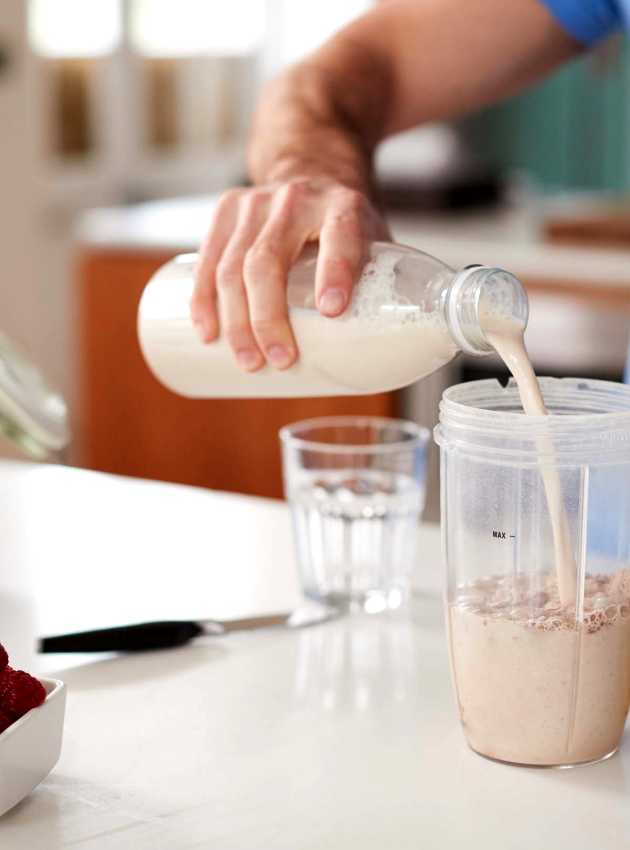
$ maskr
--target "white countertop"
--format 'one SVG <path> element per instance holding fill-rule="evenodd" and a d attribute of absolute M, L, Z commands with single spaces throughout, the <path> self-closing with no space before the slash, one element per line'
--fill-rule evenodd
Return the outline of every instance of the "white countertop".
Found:
<path fill-rule="evenodd" d="M 465 747 L 451 694 L 439 592 L 441 567 L 438 529 L 421 527 L 422 555 L 413 605 L 406 614 L 346 618 L 301 631 L 277 629 L 213 638 L 181 650 L 106 659 L 74 658 L 60 673 L 70 688 L 63 757 L 53 775 L 27 800 L 0 821 L 0 846 L 16 850 L 163 850 L 408 850 L 441 848 L 614 850 L 628 847 L 630 836 L 630 740 L 610 762 L 571 771 L 544 771 L 501 766 L 475 756 Z M 0 636 L 22 663 L 27 663 L 32 633 L 158 617 L 227 616 L 289 608 L 300 601 L 285 507 L 280 503 L 54 467 L 0 466 L 0 537 L 4 564 L 0 584 Z M 38 667 L 54 674 L 60 659 L 51 657 Z"/>
<path fill-rule="evenodd" d="M 543 242 L 540 233 L 541 222 L 546 210 L 567 207 L 560 200 L 543 202 L 533 197 L 525 197 L 517 204 L 493 211 L 453 214 L 394 215 L 389 218 L 396 241 L 428 252 L 458 268 L 474 262 L 503 267 L 524 278 L 542 278 L 572 287 L 581 283 L 590 287 L 601 285 L 630 290 L 630 251 L 557 245 Z M 105 249 L 154 250 L 169 252 L 196 251 L 209 226 L 217 196 L 201 196 L 157 201 L 131 206 L 91 210 L 81 218 L 76 235 L 81 244 Z"/>

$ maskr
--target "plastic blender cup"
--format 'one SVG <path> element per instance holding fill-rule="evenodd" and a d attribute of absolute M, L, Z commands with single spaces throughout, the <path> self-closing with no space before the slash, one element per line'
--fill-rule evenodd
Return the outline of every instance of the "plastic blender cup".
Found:
<path fill-rule="evenodd" d="M 540 383 L 550 417 L 525 417 L 514 382 L 504 388 L 492 379 L 450 387 L 443 396 L 436 439 L 441 448 L 443 542 L 448 572 L 446 605 L 452 670 L 462 725 L 470 747 L 482 755 L 507 762 L 543 766 L 565 766 L 602 760 L 615 752 L 621 740 L 630 701 L 630 387 L 602 381 L 545 378 Z M 551 468 L 557 475 L 574 558 L 575 592 L 568 600 L 560 594 L 550 515 L 542 476 Z"/>

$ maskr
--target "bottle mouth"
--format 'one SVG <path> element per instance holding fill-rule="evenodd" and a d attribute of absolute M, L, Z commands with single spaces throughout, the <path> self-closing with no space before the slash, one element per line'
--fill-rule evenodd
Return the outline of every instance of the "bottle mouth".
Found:
<path fill-rule="evenodd" d="M 529 313 L 529 306 L 526 293 L 518 278 L 501 268 L 478 265 L 471 265 L 459 272 L 452 282 L 447 293 L 447 319 L 451 333 L 461 350 L 474 356 L 483 356 L 493 352 L 494 348 L 486 336 L 484 329 L 487 321 L 500 319 L 520 325 L 524 330 L 527 324 Z"/>

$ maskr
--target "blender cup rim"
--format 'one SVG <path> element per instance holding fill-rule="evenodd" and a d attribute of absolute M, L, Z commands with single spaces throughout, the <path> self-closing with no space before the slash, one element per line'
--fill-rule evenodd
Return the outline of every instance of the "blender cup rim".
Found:
<path fill-rule="evenodd" d="M 500 459 L 537 463 L 547 455 L 552 464 L 584 462 L 605 463 L 627 461 L 630 456 L 630 387 L 612 382 L 577 378 L 540 378 L 540 383 L 546 403 L 553 414 L 549 416 L 525 416 L 522 411 L 517 387 L 512 378 L 505 388 L 495 378 L 456 385 L 445 390 L 440 406 L 440 421 L 434 433 L 437 444 Z M 552 437 L 553 444 L 546 453 L 541 447 L 540 438 Z"/>
<path fill-rule="evenodd" d="M 525 416 L 522 410 L 518 388 L 512 377 L 505 387 L 496 379 L 486 379 L 458 384 L 450 387 L 444 391 L 440 405 L 440 421 L 451 417 L 466 416 L 488 426 L 501 428 L 502 423 L 513 429 L 520 426 L 525 432 L 542 425 L 563 430 L 578 426 L 591 427 L 596 424 L 602 426 L 613 420 L 630 428 L 630 386 L 609 381 L 573 378 L 538 377 L 546 404 L 552 411 L 552 415 Z M 564 412 L 553 416 L 554 405 L 563 409 L 574 408 L 576 412 Z M 489 402 L 495 404 L 506 403 L 506 409 L 484 406 Z"/>
<path fill-rule="evenodd" d="M 425 448 L 432 436 L 429 429 L 404 419 L 374 416 L 347 416 L 324 416 L 298 421 L 282 427 L 279 432 L 279 438 L 284 447 L 337 454 L 376 454 L 393 453 L 418 448 Z M 301 437 L 300 433 L 307 432 L 315 428 L 354 427 L 362 428 L 376 426 L 397 428 L 408 437 L 394 441 L 363 444 L 335 443 Z"/>

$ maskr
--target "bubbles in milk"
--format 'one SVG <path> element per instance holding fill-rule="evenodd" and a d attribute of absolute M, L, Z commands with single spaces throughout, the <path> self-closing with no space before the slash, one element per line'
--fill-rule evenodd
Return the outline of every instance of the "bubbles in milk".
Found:
<path fill-rule="evenodd" d="M 578 613 L 575 604 L 562 604 L 556 575 L 552 573 L 539 573 L 493 576 L 485 577 L 460 586 L 457 593 L 456 607 L 462 612 L 480 616 L 492 621 L 506 620 L 540 631 L 574 631 L 583 625 L 587 633 L 593 633 L 613 624 L 619 619 L 630 620 L 630 569 L 623 569 L 614 575 L 600 574 L 585 576 L 583 600 Z"/>
<path fill-rule="evenodd" d="M 377 255 L 365 265 L 354 291 L 352 301 L 345 314 L 350 318 L 357 318 L 363 320 L 381 320 L 383 316 L 383 306 L 388 305 L 410 305 L 410 301 L 399 296 L 396 290 L 396 266 L 400 256 L 393 252 L 384 252 Z"/>
<path fill-rule="evenodd" d="M 397 267 L 401 259 L 400 252 L 384 251 L 375 255 L 364 267 L 354 290 L 351 302 L 343 317 L 347 320 L 358 320 L 376 327 L 380 326 L 423 323 L 447 328 L 438 313 L 426 312 L 399 291 L 397 279 L 400 272 Z"/>

